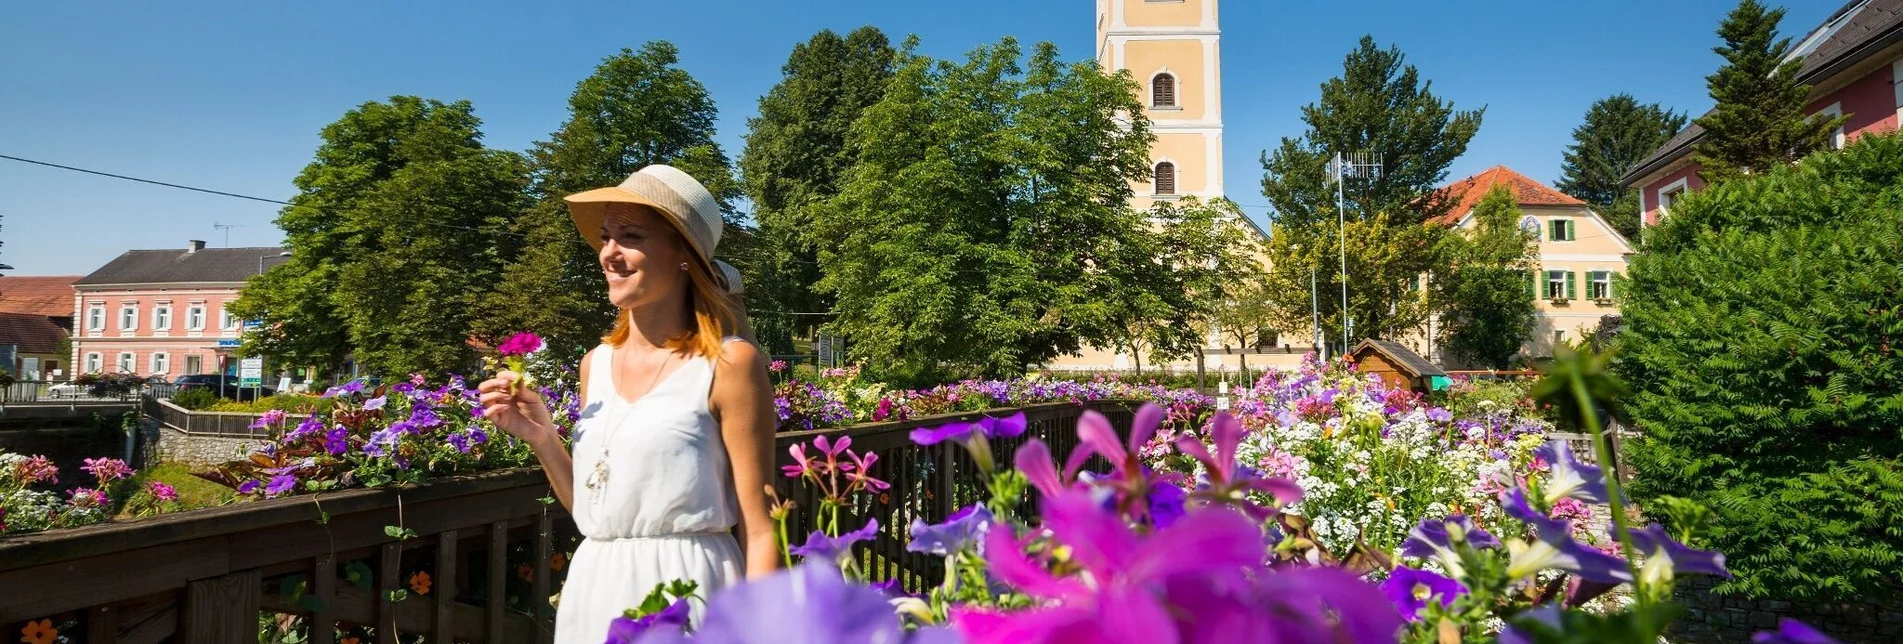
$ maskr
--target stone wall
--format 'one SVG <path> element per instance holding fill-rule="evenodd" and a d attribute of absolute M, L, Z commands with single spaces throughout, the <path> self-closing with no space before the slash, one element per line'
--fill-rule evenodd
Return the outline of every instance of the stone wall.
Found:
<path fill-rule="evenodd" d="M 1866 600 L 1847 602 L 1813 602 L 1767 599 L 1755 600 L 1717 595 L 1710 590 L 1718 581 L 1709 577 L 1695 576 L 1677 578 L 1674 595 L 1689 611 L 1674 624 L 1667 638 L 1672 641 L 1698 644 L 1728 642 L 1750 642 L 1752 633 L 1774 629 L 1782 616 L 1797 619 L 1848 644 L 1866 644 L 1903 642 L 1903 597 L 1884 602 Z"/>
<path fill-rule="evenodd" d="M 154 449 L 151 453 L 156 462 L 174 463 L 196 468 L 207 467 L 243 458 L 261 441 L 250 437 L 207 434 L 189 434 L 172 427 L 154 423 L 156 430 Z"/>

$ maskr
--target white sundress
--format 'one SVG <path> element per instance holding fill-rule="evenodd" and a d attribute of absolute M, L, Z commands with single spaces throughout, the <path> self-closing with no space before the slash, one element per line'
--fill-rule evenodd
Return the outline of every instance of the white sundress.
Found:
<path fill-rule="evenodd" d="M 600 644 L 611 621 L 639 603 L 656 585 L 683 578 L 697 582 L 701 600 L 742 580 L 744 567 L 739 545 L 731 533 L 738 515 L 728 454 L 707 404 L 714 373 L 711 359 L 690 360 L 633 403 L 624 400 L 615 388 L 612 347 L 603 343 L 591 357 L 591 377 L 573 443 L 573 516 L 584 539 L 578 548 L 561 593 L 557 615 L 556 642 L 564 644 Z M 606 456 L 606 482 L 592 489 L 588 484 Z M 698 623 L 702 606 L 695 601 L 692 620 Z"/>

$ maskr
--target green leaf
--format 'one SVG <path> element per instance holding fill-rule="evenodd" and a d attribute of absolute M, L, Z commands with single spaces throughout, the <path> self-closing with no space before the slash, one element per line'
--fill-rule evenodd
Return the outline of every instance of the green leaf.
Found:
<path fill-rule="evenodd" d="M 402 526 L 390 525 L 384 526 L 384 532 L 387 536 L 404 540 L 416 537 L 418 535 L 415 531 Z"/>
<path fill-rule="evenodd" d="M 364 590 L 369 590 L 371 586 L 371 581 L 373 574 L 370 568 L 361 560 L 348 562 L 344 567 L 344 571 L 346 580 Z"/>

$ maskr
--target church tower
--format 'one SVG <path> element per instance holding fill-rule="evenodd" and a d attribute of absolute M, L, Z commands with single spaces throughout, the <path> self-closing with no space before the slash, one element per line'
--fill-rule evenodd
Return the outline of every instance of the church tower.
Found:
<path fill-rule="evenodd" d="M 1217 0 L 1096 0 L 1096 59 L 1105 70 L 1128 70 L 1137 83 L 1140 97 L 1157 138 L 1151 150 L 1151 181 L 1134 184 L 1133 206 L 1141 210 L 1156 201 L 1191 195 L 1205 199 L 1223 196 L 1221 94 Z"/>

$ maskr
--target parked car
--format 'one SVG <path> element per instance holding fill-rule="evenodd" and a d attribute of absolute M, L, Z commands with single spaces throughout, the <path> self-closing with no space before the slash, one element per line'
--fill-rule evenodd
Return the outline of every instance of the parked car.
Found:
<path fill-rule="evenodd" d="M 45 395 L 49 398 L 57 399 L 62 398 L 76 398 L 85 393 L 84 389 L 70 382 L 61 382 L 48 387 Z"/>
<path fill-rule="evenodd" d="M 209 388 L 221 397 L 233 399 L 270 396 L 275 394 L 275 390 L 270 387 L 257 388 L 239 387 L 239 378 L 218 374 L 198 374 L 180 376 L 172 382 L 173 394 L 192 388 Z"/>

